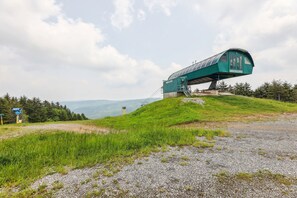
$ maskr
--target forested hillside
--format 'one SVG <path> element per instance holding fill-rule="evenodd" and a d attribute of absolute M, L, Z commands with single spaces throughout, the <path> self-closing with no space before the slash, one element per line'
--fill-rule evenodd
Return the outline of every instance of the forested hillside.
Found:
<path fill-rule="evenodd" d="M 88 118 L 83 114 L 77 114 L 73 112 L 64 105 L 64 106 L 58 103 L 51 102 L 47 101 L 42 101 L 38 98 L 35 97 L 29 100 L 26 96 L 19 97 L 21 98 L 13 97 L 9 96 L 7 93 L 4 97 L 0 97 L 0 114 L 4 114 L 3 119 L 4 123 L 14 123 L 16 115 L 12 112 L 12 108 L 22 108 L 22 113 L 19 118 L 24 122 L 35 122 L 58 121 L 82 120 L 86 120 Z"/>

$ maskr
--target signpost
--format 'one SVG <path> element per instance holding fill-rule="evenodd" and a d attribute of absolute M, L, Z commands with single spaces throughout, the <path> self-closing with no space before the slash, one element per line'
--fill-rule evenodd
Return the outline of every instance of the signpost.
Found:
<path fill-rule="evenodd" d="M 126 107 L 124 105 L 122 108 L 122 115 L 125 115 L 126 113 Z"/>
<path fill-rule="evenodd" d="M 3 118 L 4 114 L 0 114 L 0 124 L 3 125 Z"/>
<path fill-rule="evenodd" d="M 22 112 L 22 109 L 20 108 L 12 108 L 12 110 L 16 115 L 16 122 L 17 124 L 20 123 L 19 116 Z"/>

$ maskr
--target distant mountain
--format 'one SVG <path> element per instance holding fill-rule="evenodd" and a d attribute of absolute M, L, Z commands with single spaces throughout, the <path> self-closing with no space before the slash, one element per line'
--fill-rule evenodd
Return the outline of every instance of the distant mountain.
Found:
<path fill-rule="evenodd" d="M 97 100 L 75 101 L 66 101 L 60 102 L 60 104 L 65 105 L 72 111 L 76 113 L 84 113 L 88 118 L 93 119 L 100 118 L 108 116 L 114 116 L 121 115 L 122 113 L 122 107 L 126 107 L 127 114 L 133 111 L 134 111 L 140 107 L 142 106 L 140 105 L 151 103 L 162 99 L 158 98 L 150 98 L 148 99 L 124 100 L 123 101 L 103 100 Z"/>

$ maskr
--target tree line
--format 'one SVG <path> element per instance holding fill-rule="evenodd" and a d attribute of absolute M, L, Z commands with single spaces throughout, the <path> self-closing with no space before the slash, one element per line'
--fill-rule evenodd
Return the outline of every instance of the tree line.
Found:
<path fill-rule="evenodd" d="M 252 90 L 251 85 L 248 83 L 236 83 L 233 87 L 232 85 L 228 85 L 223 81 L 221 81 L 218 85 L 218 90 L 224 92 L 226 91 L 237 95 L 250 96 L 258 98 L 272 99 L 287 102 L 297 102 L 297 84 L 293 85 L 285 81 L 278 80 L 274 80 L 271 82 L 266 82 L 254 90 Z"/>
<path fill-rule="evenodd" d="M 65 106 L 61 105 L 57 102 L 56 103 L 47 101 L 42 101 L 38 98 L 35 97 L 29 100 L 26 96 L 19 97 L 21 98 L 13 97 L 9 96 L 9 94 L 5 94 L 7 95 L 0 97 L 0 114 L 4 114 L 3 119 L 4 123 L 16 123 L 16 116 L 12 109 L 13 108 L 22 108 L 22 113 L 19 118 L 24 122 L 35 122 L 58 121 L 82 120 L 89 119 L 83 114 L 77 114 L 73 112 Z"/>

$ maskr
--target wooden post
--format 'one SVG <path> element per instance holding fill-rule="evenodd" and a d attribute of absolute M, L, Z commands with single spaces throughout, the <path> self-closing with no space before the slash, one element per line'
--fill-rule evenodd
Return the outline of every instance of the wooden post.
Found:
<path fill-rule="evenodd" d="M 3 125 L 3 117 L 4 116 L 0 115 L 1 125 Z"/>
<path fill-rule="evenodd" d="M 19 115 L 16 115 L 16 122 L 18 125 L 19 121 Z"/>

